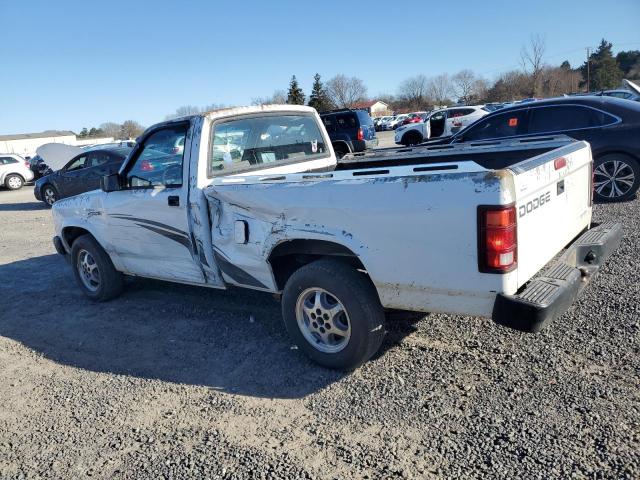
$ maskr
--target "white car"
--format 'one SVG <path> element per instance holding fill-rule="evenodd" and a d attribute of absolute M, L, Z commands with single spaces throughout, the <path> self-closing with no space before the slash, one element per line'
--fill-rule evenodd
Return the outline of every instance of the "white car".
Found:
<path fill-rule="evenodd" d="M 26 183 L 34 179 L 34 175 L 29 166 L 29 162 L 20 156 L 13 154 L 0 154 L 0 184 L 11 190 L 16 190 L 21 188 Z"/>
<path fill-rule="evenodd" d="M 407 114 L 403 114 L 397 116 L 392 120 L 387 123 L 388 129 L 390 130 L 394 130 L 398 128 L 402 121 L 403 121 L 409 117 L 409 115 Z"/>
<path fill-rule="evenodd" d="M 561 137 L 454 145 L 447 149 L 423 147 L 419 155 L 399 149 L 376 150 L 365 157 L 347 154 L 339 164 L 322 121 L 314 108 L 289 104 L 220 110 L 165 122 L 149 128 L 118 173 L 103 177 L 101 189 L 59 200 L 53 206 L 56 251 L 69 258 L 79 287 L 94 302 L 114 298 L 124 289 L 124 274 L 221 289 L 237 286 L 281 295 L 284 324 L 299 349 L 323 366 L 351 370 L 375 354 L 385 335 L 385 309 L 485 316 L 512 328 L 534 332 L 566 310 L 621 241 L 620 224 L 591 225 L 592 159 L 589 143 Z M 156 162 L 153 169 L 145 168 L 146 155 L 157 156 L 156 148 L 173 147 L 177 138 L 185 138 L 184 152 L 171 163 Z M 227 145 L 229 132 L 242 133 L 242 154 L 217 160 L 213 155 L 218 144 Z"/>
<path fill-rule="evenodd" d="M 407 146 L 418 144 L 433 138 L 453 135 L 467 126 L 491 112 L 490 109 L 480 106 L 458 106 L 433 111 L 425 120 L 424 122 L 405 125 L 397 128 L 395 135 L 395 143 Z"/>

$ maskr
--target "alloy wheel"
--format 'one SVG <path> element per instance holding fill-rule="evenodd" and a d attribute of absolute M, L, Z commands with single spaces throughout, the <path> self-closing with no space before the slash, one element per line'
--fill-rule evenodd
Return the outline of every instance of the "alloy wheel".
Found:
<path fill-rule="evenodd" d="M 351 334 L 351 323 L 346 310 L 340 300 L 324 289 L 313 287 L 305 290 L 299 295 L 296 306 L 296 319 L 301 332 L 307 341 L 315 348 L 324 353 L 336 353 L 344 349 L 348 344 Z"/>

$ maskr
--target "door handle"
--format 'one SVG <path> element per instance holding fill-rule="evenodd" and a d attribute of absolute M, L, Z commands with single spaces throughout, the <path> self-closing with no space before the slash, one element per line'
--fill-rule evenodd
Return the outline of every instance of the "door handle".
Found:
<path fill-rule="evenodd" d="M 179 196 L 177 196 L 171 195 L 173 196 L 168 196 L 168 205 L 171 206 L 178 206 L 180 205 Z"/>

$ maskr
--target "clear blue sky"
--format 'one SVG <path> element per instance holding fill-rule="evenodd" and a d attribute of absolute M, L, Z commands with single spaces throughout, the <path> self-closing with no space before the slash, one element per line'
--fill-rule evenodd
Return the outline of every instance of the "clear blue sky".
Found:
<path fill-rule="evenodd" d="M 402 79 L 420 73 L 429 76 L 469 68 L 489 79 L 506 70 L 517 67 L 521 47 L 528 42 L 531 34 L 541 34 L 546 39 L 547 63 L 559 63 L 566 58 L 575 66 L 584 60 L 586 46 L 596 46 L 602 37 L 614 43 L 614 50 L 640 49 L 640 0 L 623 0 L 613 3 L 586 0 L 576 1 L 424 1 L 260 1 L 246 0 L 226 1 L 60 1 L 0 0 L 1 47 L 0 134 L 32 132 L 48 129 L 71 129 L 75 131 L 109 121 L 137 120 L 146 126 L 161 120 L 181 105 L 221 103 L 229 105 L 248 104 L 253 97 L 270 95 L 275 89 L 286 89 L 291 75 L 296 74 L 308 96 L 313 76 L 318 71 L 326 81 L 338 72 L 362 78 L 372 96 L 384 92 L 394 93 Z"/>

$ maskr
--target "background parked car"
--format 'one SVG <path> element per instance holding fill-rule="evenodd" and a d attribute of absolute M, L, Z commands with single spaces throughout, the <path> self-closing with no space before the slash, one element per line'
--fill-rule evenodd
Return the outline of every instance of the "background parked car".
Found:
<path fill-rule="evenodd" d="M 391 126 L 390 128 L 390 123 L 394 121 L 397 117 L 393 115 L 391 116 L 383 117 L 383 119 L 379 124 L 379 130 L 382 131 L 392 130 Z"/>
<path fill-rule="evenodd" d="M 594 190 L 595 198 L 602 201 L 617 201 L 633 198 L 640 185 L 640 103 L 606 96 L 572 96 L 539 101 L 505 108 L 487 115 L 454 136 L 426 143 L 430 145 L 446 144 L 518 137 L 537 136 L 551 134 L 565 134 L 579 140 L 585 140 L 590 143 L 594 160 Z"/>
<path fill-rule="evenodd" d="M 105 175 L 116 173 L 132 149 L 128 147 L 109 149 L 95 149 L 84 152 L 76 156 L 61 169 L 44 176 L 36 181 L 34 192 L 35 198 L 50 206 L 57 200 L 89 191 L 99 188 L 101 178 Z"/>
<path fill-rule="evenodd" d="M 33 180 L 34 176 L 29 166 L 29 162 L 20 156 L 13 154 L 0 154 L 0 185 L 8 189 L 13 190 L 19 189 L 27 182 Z"/>
<path fill-rule="evenodd" d="M 401 125 L 406 125 L 412 123 L 419 123 L 424 121 L 427 116 L 427 112 L 414 112 L 408 114 L 407 118 L 404 119 L 401 123 Z"/>
<path fill-rule="evenodd" d="M 429 114 L 424 122 L 408 124 L 400 127 L 396 130 L 395 139 L 395 143 L 408 146 L 418 144 L 429 139 L 436 138 L 443 136 L 450 136 L 490 112 L 483 106 L 458 106 L 448 108 L 437 110 Z"/>
<path fill-rule="evenodd" d="M 359 152 L 377 146 L 378 141 L 372 119 L 366 111 L 360 110 L 343 109 L 325 113 L 320 115 L 328 133 L 337 157 L 340 158 L 348 153 Z"/>
<path fill-rule="evenodd" d="M 397 116 L 387 124 L 389 130 L 395 130 L 399 127 L 401 126 L 403 121 L 408 118 L 409 114 L 402 114 Z"/>

